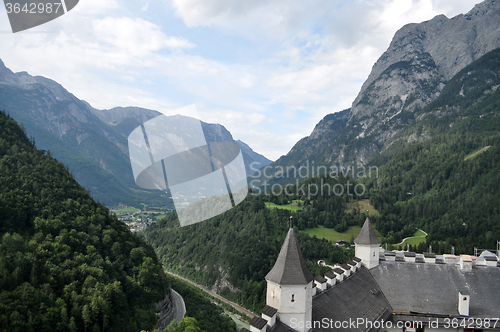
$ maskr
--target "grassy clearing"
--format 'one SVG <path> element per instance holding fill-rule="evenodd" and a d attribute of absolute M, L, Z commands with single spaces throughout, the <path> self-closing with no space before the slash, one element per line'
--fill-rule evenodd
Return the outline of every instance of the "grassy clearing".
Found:
<path fill-rule="evenodd" d="M 270 202 L 266 202 L 265 205 L 266 207 L 271 209 L 276 208 L 281 209 L 290 210 L 290 204 L 284 205 L 278 205 L 274 203 Z M 302 210 L 302 206 L 299 207 L 298 204 L 300 201 L 302 205 L 303 203 L 303 201 L 299 200 L 293 200 L 291 206 L 292 211 Z"/>
<path fill-rule="evenodd" d="M 359 209 L 360 213 L 365 213 L 367 209 L 368 210 L 370 215 L 374 215 L 379 216 L 380 214 L 370 203 L 368 199 L 365 199 L 354 202 L 353 202 L 346 204 L 344 211 L 347 213 L 352 213 L 354 208 Z"/>
<path fill-rule="evenodd" d="M 405 246 L 409 245 L 415 246 L 423 242 L 424 244 L 426 241 L 426 235 L 421 230 L 417 230 L 414 234 L 413 237 L 406 240 L 405 240 L 403 244 L 400 245 L 403 247 L 407 247 Z"/>
<path fill-rule="evenodd" d="M 314 228 L 306 229 L 303 231 L 311 236 L 311 237 L 315 235 L 319 238 L 324 238 L 331 241 L 335 242 L 337 240 L 351 241 L 352 237 L 356 238 L 362 228 L 357 226 L 350 226 L 346 232 L 340 233 L 334 230 L 335 229 L 326 228 L 320 225 L 318 228 Z M 376 229 L 375 232 L 378 238 L 381 239 L 381 234 Z"/>
<path fill-rule="evenodd" d="M 490 146 L 486 146 L 470 154 L 464 158 L 464 162 L 465 161 L 469 159 L 471 159 L 475 157 L 481 153 L 487 150 Z"/>
<path fill-rule="evenodd" d="M 418 236 L 426 236 L 426 234 L 420 230 L 417 230 L 414 235 L 415 237 Z"/>
<path fill-rule="evenodd" d="M 111 210 L 113 212 L 117 214 L 117 215 L 121 214 L 134 213 L 141 211 L 142 210 L 132 207 L 120 207 L 119 209 Z"/>
<path fill-rule="evenodd" d="M 234 314 L 228 313 L 227 313 L 233 320 L 236 324 L 237 329 L 235 330 L 239 331 L 243 328 L 245 328 L 248 330 L 250 329 L 250 325 L 249 324 L 238 319 Z"/>
<path fill-rule="evenodd" d="M 403 246 L 410 245 L 415 246 L 423 242 L 425 243 L 426 242 L 426 238 L 424 237 L 420 237 L 422 238 L 412 238 L 408 239 L 404 242 Z"/>

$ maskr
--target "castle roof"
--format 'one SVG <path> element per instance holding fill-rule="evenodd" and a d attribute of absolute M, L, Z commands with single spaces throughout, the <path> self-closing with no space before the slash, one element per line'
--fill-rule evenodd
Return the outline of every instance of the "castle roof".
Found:
<path fill-rule="evenodd" d="M 266 276 L 265 279 L 280 285 L 298 285 L 307 284 L 312 281 L 314 277 L 307 267 L 299 246 L 297 238 L 292 227 L 290 228 L 274 266 Z"/>
<path fill-rule="evenodd" d="M 421 313 L 431 313 L 437 315 L 457 315 L 457 300 L 459 291 L 466 289 L 471 293 L 470 310 L 470 317 L 481 318 L 494 317 L 498 316 L 500 304 L 500 269 L 494 267 L 478 266 L 474 268 L 473 272 L 465 273 L 454 265 L 428 263 L 420 264 L 389 262 L 382 262 L 377 266 L 369 271 L 385 295 L 395 311 Z"/>
<path fill-rule="evenodd" d="M 380 245 L 380 241 L 378 239 L 372 226 L 369 218 L 367 217 L 363 226 L 357 238 L 354 240 L 355 244 L 370 245 Z"/>

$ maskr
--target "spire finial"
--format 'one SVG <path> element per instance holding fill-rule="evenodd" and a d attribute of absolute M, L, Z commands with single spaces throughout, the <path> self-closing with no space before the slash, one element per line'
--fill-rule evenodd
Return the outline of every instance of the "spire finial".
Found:
<path fill-rule="evenodd" d="M 291 214 L 290 219 L 290 228 L 293 228 L 293 217 Z"/>
<path fill-rule="evenodd" d="M 369 215 L 369 210 L 368 209 L 366 210 L 367 216 L 368 218 Z"/>

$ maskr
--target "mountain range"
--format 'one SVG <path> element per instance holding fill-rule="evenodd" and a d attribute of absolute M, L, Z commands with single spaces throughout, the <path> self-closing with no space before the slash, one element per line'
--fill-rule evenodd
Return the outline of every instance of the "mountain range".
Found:
<path fill-rule="evenodd" d="M 13 73 L 0 59 L 0 108 L 24 126 L 28 136 L 34 137 L 37 147 L 44 150 L 49 150 L 52 156 L 67 165 L 79 183 L 89 190 L 93 197 L 110 206 L 121 204 L 139 206 L 141 202 L 154 205 L 172 206 L 172 201 L 165 192 L 144 190 L 135 185 L 129 161 L 127 138 L 131 131 L 144 122 L 161 114 L 160 112 L 136 107 L 118 107 L 107 110 L 97 110 L 88 103 L 77 98 L 54 80 L 39 76 L 32 76 L 25 72 Z M 254 168 L 268 165 L 271 161 L 254 151 L 245 143 L 234 140 L 230 132 L 221 124 L 201 123 L 207 141 L 222 141 L 233 142 L 241 147 L 247 172 L 251 171 L 250 165 L 255 162 Z"/>
<path fill-rule="evenodd" d="M 273 180 L 262 177 L 255 184 L 262 185 L 263 181 L 271 182 L 286 182 L 286 173 L 282 175 L 280 171 L 313 164 L 320 165 L 357 168 L 373 164 L 381 165 L 380 161 L 388 159 L 380 158 L 393 143 L 395 135 L 405 128 L 419 121 L 415 114 L 423 109 L 439 96 L 449 81 L 461 70 L 488 52 L 500 47 L 500 1 L 487 0 L 478 4 L 466 14 L 460 14 L 450 19 L 442 14 L 424 23 L 404 25 L 395 35 L 388 48 L 375 63 L 370 74 L 349 109 L 325 116 L 316 126 L 310 135 L 297 142 L 291 150 L 272 164 L 277 175 Z M 422 134 L 405 138 L 412 143 L 427 139 Z"/>

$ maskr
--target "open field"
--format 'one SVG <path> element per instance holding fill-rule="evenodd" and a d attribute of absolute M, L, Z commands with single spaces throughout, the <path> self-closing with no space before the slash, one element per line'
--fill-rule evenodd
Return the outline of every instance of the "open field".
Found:
<path fill-rule="evenodd" d="M 243 328 L 250 329 L 250 325 L 249 324 L 238 319 L 235 315 L 231 313 L 227 313 L 233 320 L 236 324 L 237 328 L 237 331 L 239 331 Z"/>
<path fill-rule="evenodd" d="M 347 213 L 352 213 L 354 208 L 359 208 L 360 213 L 365 213 L 367 209 L 369 211 L 369 215 L 374 215 L 379 216 L 380 214 L 370 203 L 368 199 L 365 199 L 346 204 L 344 211 Z"/>
<path fill-rule="evenodd" d="M 281 209 L 290 210 L 290 206 L 292 210 L 292 211 L 303 210 L 301 209 L 303 208 L 298 206 L 298 202 L 304 203 L 302 201 L 298 200 L 293 200 L 291 206 L 290 205 L 291 204 L 283 205 L 278 205 L 274 203 L 270 202 L 265 202 L 265 205 L 266 207 L 271 209 L 276 208 Z"/>
<path fill-rule="evenodd" d="M 423 231 L 419 230 L 418 230 L 414 233 L 413 237 L 407 238 L 401 243 L 400 244 L 396 244 L 397 246 L 402 245 L 400 246 L 405 247 L 408 245 L 416 246 L 417 245 L 420 243 L 424 242 L 425 244 L 426 240 L 426 235 Z"/>
<path fill-rule="evenodd" d="M 135 213 L 140 211 L 142 210 L 132 207 L 120 207 L 119 209 L 111 210 L 113 212 L 117 214 L 117 215 L 131 213 Z"/>
<path fill-rule="evenodd" d="M 319 238 L 324 238 L 331 241 L 335 242 L 337 240 L 351 241 L 351 237 L 357 237 L 362 227 L 354 226 L 350 226 L 346 232 L 340 233 L 334 230 L 335 229 L 326 228 L 320 225 L 318 228 L 314 228 L 306 229 L 303 231 L 311 236 L 311 237 L 315 235 Z M 375 229 L 376 236 L 380 239 L 382 235 Z"/>

